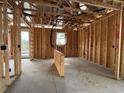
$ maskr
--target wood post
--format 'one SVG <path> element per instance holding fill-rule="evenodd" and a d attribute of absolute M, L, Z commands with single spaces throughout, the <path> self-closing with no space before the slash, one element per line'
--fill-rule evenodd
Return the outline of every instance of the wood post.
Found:
<path fill-rule="evenodd" d="M 123 19 L 122 26 L 122 44 L 121 47 L 122 45 L 121 51 L 122 49 L 121 54 L 121 68 L 120 66 L 121 70 L 120 75 L 123 80 L 124 78 L 124 10 L 123 12 L 123 16 L 122 21 Z"/>
<path fill-rule="evenodd" d="M 3 67 L 2 69 L 3 62 L 2 59 L 2 52 L 0 48 L 0 92 L 1 93 L 2 93 L 2 81 L 3 69 L 2 71 Z M 2 6 L 0 6 L 0 17 L 1 15 L 0 20 L 0 46 L 1 48 L 2 42 Z"/>
<path fill-rule="evenodd" d="M 14 33 L 13 31 L 14 35 L 14 47 L 13 45 L 14 49 L 14 58 L 15 70 L 15 74 L 16 76 L 20 74 L 21 72 L 21 29 L 20 25 L 21 21 L 21 12 L 18 6 L 15 6 L 14 9 L 14 31 L 13 29 Z M 17 11 L 19 12 L 16 12 Z"/>
<path fill-rule="evenodd" d="M 30 29 L 29 32 L 29 43 L 30 47 L 29 45 L 30 48 L 30 52 L 29 50 L 30 54 L 30 60 L 33 60 L 34 56 L 34 20 L 32 20 L 32 24 L 30 28 L 28 29 Z M 40 51 L 40 53 L 41 53 L 41 52 Z"/>
<path fill-rule="evenodd" d="M 123 12 L 123 5 L 121 5 L 120 15 L 120 19 L 119 30 L 119 42 L 118 55 L 118 59 L 115 70 L 115 76 L 118 81 L 120 78 L 120 69 L 121 57 L 121 53 L 122 49 L 121 51 L 122 47 L 121 44 L 122 46 L 122 26 Z"/>
<path fill-rule="evenodd" d="M 42 28 L 42 47 L 43 45 L 42 50 L 42 56 L 45 60 L 46 56 L 46 32 L 44 28 Z"/>
<path fill-rule="evenodd" d="M 1 15 L 0 20 L 0 47 L 2 44 L 2 6 L 0 6 L 0 17 Z M 2 80 L 2 52 L 0 48 L 0 80 Z"/>
<path fill-rule="evenodd" d="M 3 5 L 3 25 L 4 29 L 3 36 L 3 45 L 7 47 L 5 48 L 7 49 L 3 50 L 3 57 L 5 64 L 5 74 L 6 84 L 9 85 L 10 83 L 10 78 L 9 71 L 9 67 L 8 54 L 8 48 L 7 44 L 6 40 L 7 42 L 8 28 L 8 23 L 7 10 L 7 0 L 4 0 Z"/>
<path fill-rule="evenodd" d="M 30 45 L 29 43 L 30 47 L 29 45 L 30 49 L 30 52 L 29 50 L 30 54 L 30 60 L 33 60 L 34 56 L 34 47 L 33 40 L 34 40 L 33 36 L 34 38 L 33 34 L 34 36 L 33 29 L 34 28 L 30 27 L 29 36 L 29 41 Z"/>
<path fill-rule="evenodd" d="M 21 74 L 21 12 L 19 8 L 17 8 L 18 9 L 16 10 L 20 12 L 17 12 L 17 23 L 18 24 L 17 27 L 17 36 L 18 40 L 17 38 L 18 43 L 17 47 L 18 45 L 18 74 Z"/>
<path fill-rule="evenodd" d="M 16 15 L 17 15 L 15 11 L 17 10 L 14 8 L 14 20 L 13 18 L 14 23 L 13 32 L 12 32 L 14 35 L 14 39 L 13 37 L 14 41 L 13 43 L 15 44 L 13 44 L 14 52 L 14 62 L 15 74 L 17 77 L 18 73 L 18 62 L 17 57 L 18 59 L 17 54 L 17 23 L 16 25 L 17 21 Z"/>

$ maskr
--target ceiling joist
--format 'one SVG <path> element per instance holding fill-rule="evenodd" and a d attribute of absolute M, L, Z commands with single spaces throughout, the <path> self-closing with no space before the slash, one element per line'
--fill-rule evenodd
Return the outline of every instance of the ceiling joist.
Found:
<path fill-rule="evenodd" d="M 93 20 L 96 20 L 105 15 L 112 12 L 112 11 L 120 10 L 120 5 L 122 4 L 123 0 L 58 0 L 60 1 L 56 0 L 8 0 L 8 1 L 12 6 L 15 5 L 16 7 L 16 1 L 20 2 L 20 1 L 24 3 L 24 6 L 19 9 L 22 9 L 24 16 L 28 16 L 36 19 L 43 18 L 48 20 L 45 22 L 43 22 L 48 24 L 51 23 L 51 19 L 52 19 L 54 23 L 54 21 L 56 17 L 60 17 L 64 18 L 62 20 L 66 22 L 69 21 L 67 20 L 63 20 L 69 18 L 71 19 L 68 20 L 72 23 L 78 22 L 83 20 L 87 22 L 89 22 Z M 81 6 L 82 5 L 83 5 L 87 8 L 86 9 L 82 9 Z M 34 8 L 29 7 L 29 6 L 33 6 Z M 28 2 L 28 6 L 27 4 Z M 110 10 L 111 12 L 109 12 Z"/>
<path fill-rule="evenodd" d="M 107 3 L 107 0 L 69 0 L 71 1 L 79 3 L 82 3 L 93 6 L 104 8 L 115 10 L 120 10 L 121 7 L 120 6 L 115 4 L 111 4 Z M 101 3 L 101 1 L 102 1 L 102 2 Z"/>

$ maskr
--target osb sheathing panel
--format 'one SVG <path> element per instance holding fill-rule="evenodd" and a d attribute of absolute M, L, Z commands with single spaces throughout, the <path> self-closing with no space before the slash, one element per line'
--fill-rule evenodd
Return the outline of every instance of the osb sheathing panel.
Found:
<path fill-rule="evenodd" d="M 34 58 L 40 58 L 38 59 L 43 58 L 49 58 L 53 57 L 53 48 L 51 46 L 50 41 L 51 43 L 50 37 L 51 33 L 51 29 L 39 28 L 34 28 L 34 32 L 33 30 L 34 34 L 33 36 L 34 40 L 33 39 L 34 43 Z M 71 30 L 73 29 L 68 29 L 58 30 L 54 29 L 53 31 L 52 38 L 52 43 L 55 47 L 56 49 L 56 32 L 65 32 L 67 37 L 67 43 L 64 47 L 64 52 L 65 56 L 69 57 L 73 57 L 78 56 L 78 32 L 76 31 Z"/>
<path fill-rule="evenodd" d="M 116 42 L 117 36 L 117 31 L 119 30 L 119 26 L 117 22 L 118 22 L 118 13 L 116 13 L 103 19 L 97 21 L 93 23 L 89 26 L 84 28 L 80 27 L 79 30 L 78 36 L 79 42 L 78 41 L 79 47 L 79 56 L 86 59 L 91 61 L 97 64 L 102 65 L 108 68 L 112 68 L 110 69 L 115 70 L 115 64 L 116 56 L 115 51 L 119 49 L 117 49 L 118 47 L 116 46 L 118 46 Z"/>

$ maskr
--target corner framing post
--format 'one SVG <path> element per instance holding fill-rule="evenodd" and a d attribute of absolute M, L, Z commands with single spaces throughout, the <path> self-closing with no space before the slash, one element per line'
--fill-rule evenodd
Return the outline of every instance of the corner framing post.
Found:
<path fill-rule="evenodd" d="M 1 93 L 3 92 L 2 87 L 2 82 L 3 70 L 3 65 L 2 67 L 3 63 L 2 58 L 2 52 L 0 48 L 0 92 Z M 2 42 L 2 6 L 0 6 L 0 46 L 1 48 Z"/>
<path fill-rule="evenodd" d="M 119 19 L 120 19 L 119 22 L 119 43 L 118 54 L 118 58 L 115 72 L 115 77 L 118 81 L 120 78 L 120 71 L 121 57 L 121 51 L 122 45 L 121 47 L 122 43 L 122 25 L 123 11 L 123 5 L 121 5 L 121 7 L 119 15 L 120 16 Z"/>
<path fill-rule="evenodd" d="M 9 70 L 9 66 L 8 53 L 8 48 L 6 40 L 7 42 L 7 38 L 6 38 L 8 34 L 8 21 L 7 12 L 7 8 L 8 4 L 7 6 L 7 0 L 3 0 L 3 25 L 4 29 L 3 36 L 3 45 L 7 47 L 5 48 L 7 49 L 3 50 L 3 54 L 5 65 L 5 74 L 6 84 L 9 85 L 10 83 L 10 79 Z"/>

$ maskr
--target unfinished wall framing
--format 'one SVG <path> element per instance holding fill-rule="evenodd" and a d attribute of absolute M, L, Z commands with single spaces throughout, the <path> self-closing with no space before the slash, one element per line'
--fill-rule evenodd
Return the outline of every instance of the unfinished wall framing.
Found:
<path fill-rule="evenodd" d="M 15 13 L 14 14 L 14 24 L 13 29 L 10 29 L 9 27 L 7 13 L 7 6 L 8 8 L 7 0 L 4 0 L 3 6 L 0 7 L 0 13 L 1 17 L 0 22 L 0 26 L 1 30 L 0 33 L 1 37 L 0 35 L 0 93 L 3 93 L 9 85 L 11 85 L 14 80 L 21 74 L 21 49 L 20 44 L 21 40 L 20 37 L 21 39 L 20 29 L 21 25 L 20 27 L 21 21 L 21 12 Z M 13 51 L 12 49 L 14 57 L 13 55 L 14 60 L 17 60 L 15 61 L 14 62 L 15 66 L 14 69 L 15 73 L 14 76 L 11 76 L 10 73 L 11 69 L 10 68 L 9 53 L 8 40 L 8 36 L 9 30 L 11 30 L 11 34 L 13 34 L 12 39 L 13 37 L 13 43 L 12 43 L 14 48 Z M 15 11 L 19 11 L 21 10 L 17 7 L 19 6 L 14 6 Z M 2 8 L 3 10 L 3 16 L 2 13 Z M 3 18 L 3 23 L 2 21 Z"/>
<path fill-rule="evenodd" d="M 17 77 L 21 75 L 22 68 L 21 65 L 21 28 L 24 27 L 29 29 L 30 56 L 30 60 L 36 59 L 40 59 L 55 58 L 55 61 L 58 67 L 61 68 L 59 73 L 63 74 L 59 76 L 64 76 L 64 57 L 80 57 L 87 60 L 91 61 L 91 62 L 104 67 L 111 70 L 115 73 L 114 75 L 117 80 L 124 77 L 124 0 L 68 0 L 70 1 L 62 0 L 58 0 L 60 1 L 54 0 L 1 0 L 0 3 L 0 93 L 3 93 L 4 87 L 8 87 Z M 62 32 L 66 33 L 67 41 L 66 45 L 56 46 L 56 32 Z M 11 71 L 10 67 L 9 56 L 9 45 L 11 42 L 11 58 L 14 60 L 14 74 L 11 79 L 10 71 Z M 11 41 L 10 43 L 8 39 L 8 35 L 9 31 L 11 35 Z M 64 29 L 52 29 L 55 27 L 61 27 Z M 87 8 L 83 10 L 82 7 L 86 7 Z M 22 27 L 21 24 L 26 24 Z M 88 26 L 84 25 L 88 23 Z M 54 50 L 58 50 L 57 52 Z"/>
<path fill-rule="evenodd" d="M 34 58 L 53 58 L 54 50 L 54 48 L 52 48 L 51 43 L 50 37 L 51 33 L 51 29 L 39 28 L 34 28 L 32 32 L 33 34 L 32 42 L 34 46 L 33 45 L 34 51 L 33 49 L 34 53 Z M 56 44 L 56 32 L 65 32 L 67 36 L 67 43 L 64 47 L 64 51 L 63 51 L 65 56 L 69 57 L 78 56 L 78 43 L 77 45 L 78 41 L 77 43 L 78 39 L 78 32 L 71 29 L 64 29 L 62 30 L 58 29 L 54 29 L 52 36 L 52 43 L 55 47 L 56 48 L 57 48 L 55 42 Z"/>
<path fill-rule="evenodd" d="M 102 65 L 107 68 L 109 68 L 113 70 L 114 72 L 116 69 L 116 64 L 118 56 L 118 50 L 119 44 L 118 46 L 119 32 L 119 12 L 114 12 L 114 13 L 107 16 L 103 18 L 92 23 L 88 26 L 84 28 L 79 28 L 79 46 L 79 56 L 86 59 L 91 61 L 97 64 Z"/>

